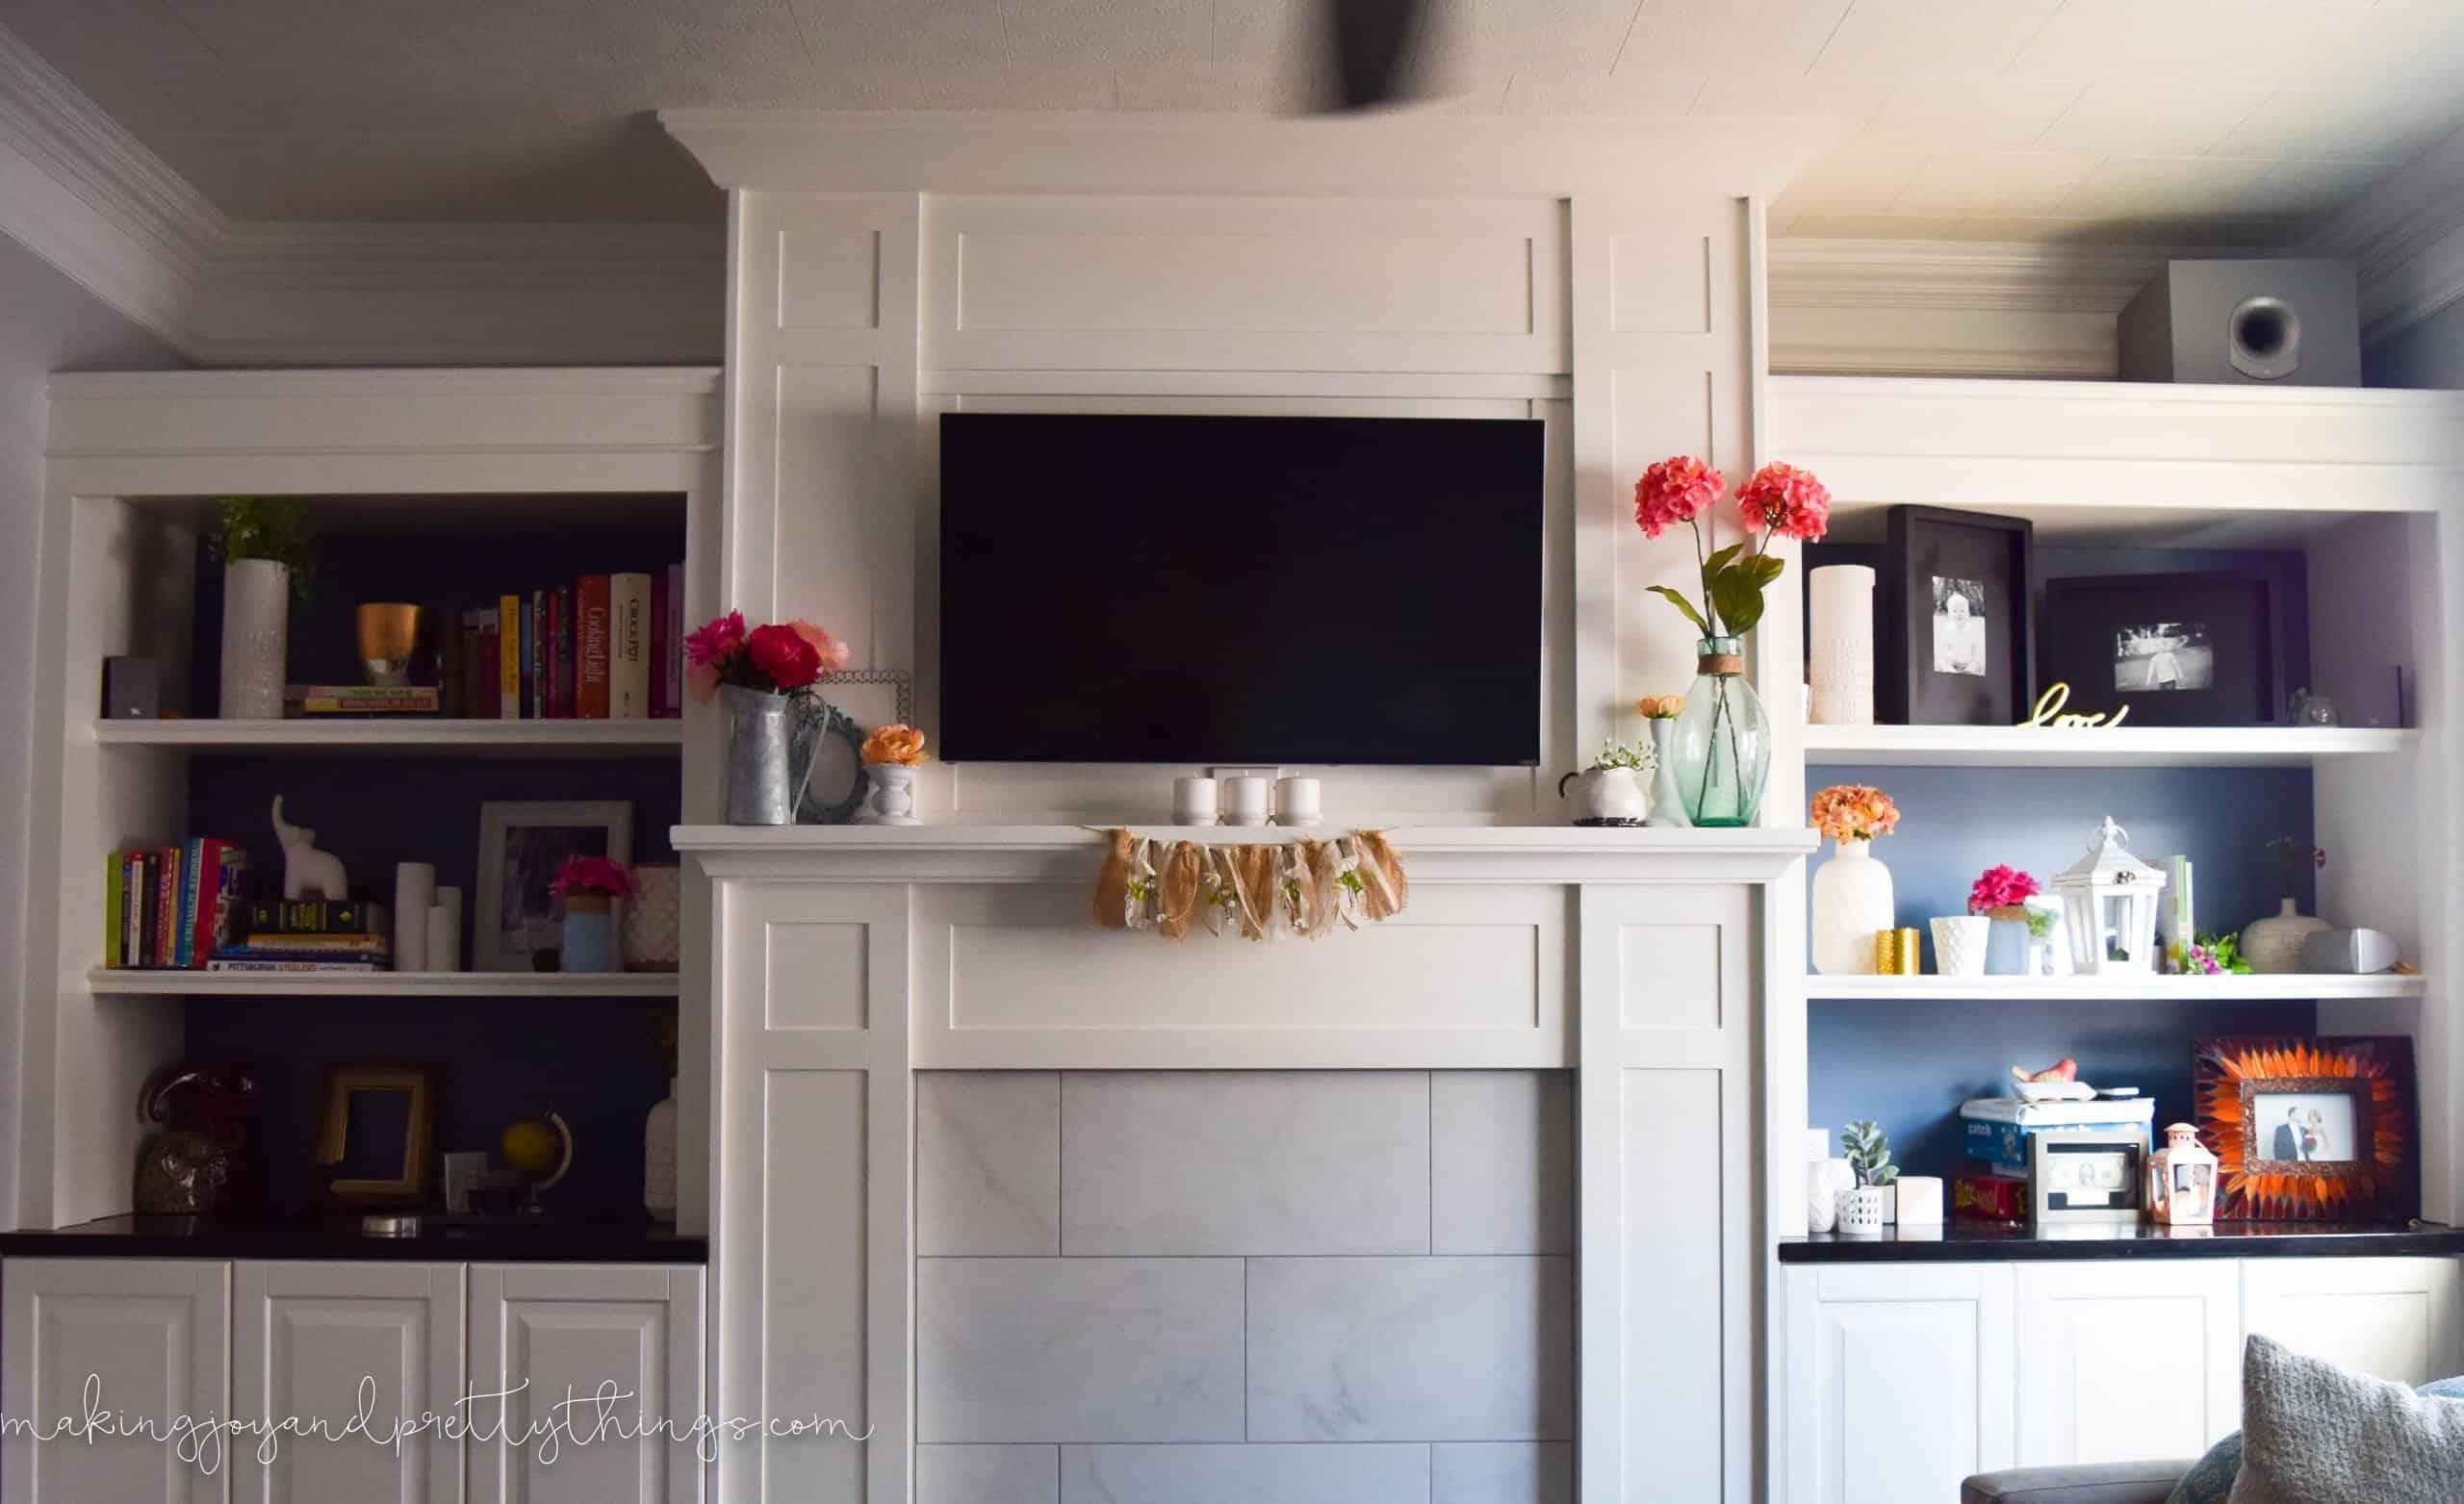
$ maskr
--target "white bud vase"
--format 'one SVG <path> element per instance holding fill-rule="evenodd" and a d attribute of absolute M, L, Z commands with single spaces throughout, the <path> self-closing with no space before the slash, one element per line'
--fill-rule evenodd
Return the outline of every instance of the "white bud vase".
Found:
<path fill-rule="evenodd" d="M 291 585 L 288 566 L 272 559 L 241 558 L 225 563 L 218 714 L 221 719 L 280 720 L 286 680 L 287 623 Z"/>
<path fill-rule="evenodd" d="M 2255 921 L 2242 932 L 2241 955 L 2257 974 L 2281 975 L 2297 973 L 2302 969 L 2301 955 L 2303 942 L 2310 934 L 2331 928 L 2324 920 L 2299 914 L 2296 898 L 2286 897 L 2276 915 Z"/>
<path fill-rule="evenodd" d="M 1876 971 L 1876 933 L 1894 927 L 1895 909 L 1892 879 L 1886 866 L 1872 855 L 1870 839 L 1848 838 L 1836 841 L 1835 854 L 1814 871 L 1811 881 L 1811 961 L 1817 973 L 1834 976 L 1869 975 Z"/>

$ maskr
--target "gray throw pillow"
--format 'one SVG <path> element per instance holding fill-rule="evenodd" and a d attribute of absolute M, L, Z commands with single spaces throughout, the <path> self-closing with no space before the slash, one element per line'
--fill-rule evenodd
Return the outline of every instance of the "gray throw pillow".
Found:
<path fill-rule="evenodd" d="M 2426 1398 L 2399 1384 L 2346 1372 L 2330 1364 L 2304 1357 L 2254 1333 L 2246 1343 L 2244 1377 L 2244 1457 L 2229 1504 L 2451 1504 L 2464 1497 L 2464 1400 Z"/>

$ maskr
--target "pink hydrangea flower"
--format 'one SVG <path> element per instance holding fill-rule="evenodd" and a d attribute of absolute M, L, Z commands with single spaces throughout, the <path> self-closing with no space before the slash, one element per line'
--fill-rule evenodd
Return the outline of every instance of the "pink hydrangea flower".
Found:
<path fill-rule="evenodd" d="M 1635 519 L 1647 538 L 1657 539 L 1670 524 L 1692 522 L 1714 506 L 1727 486 L 1724 474 L 1694 456 L 1678 455 L 1651 465 L 1635 486 Z"/>
<path fill-rule="evenodd" d="M 2005 865 L 1998 865 L 1983 873 L 1972 887 L 1968 905 L 1970 914 L 1979 914 L 2001 908 L 2018 905 L 2040 892 L 2040 885 L 2031 875 Z"/>
<path fill-rule="evenodd" d="M 1745 524 L 1752 530 L 1771 529 L 1788 537 L 1810 542 L 1819 540 L 1826 534 L 1831 503 L 1830 492 L 1810 473 L 1782 462 L 1773 462 L 1760 468 L 1738 493 L 1737 505 Z"/>
<path fill-rule="evenodd" d="M 685 640 L 685 653 L 690 664 L 718 667 L 745 645 L 748 635 L 746 624 L 741 611 L 731 611 L 688 634 Z"/>

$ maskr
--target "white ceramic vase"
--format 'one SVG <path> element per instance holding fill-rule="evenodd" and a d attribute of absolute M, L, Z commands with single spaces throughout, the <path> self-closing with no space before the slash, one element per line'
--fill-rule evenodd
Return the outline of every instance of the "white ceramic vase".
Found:
<path fill-rule="evenodd" d="M 1872 610 L 1876 574 L 1871 567 L 1835 564 L 1813 570 L 1810 576 L 1810 610 L 1807 626 L 1810 654 L 1810 721 L 1815 725 L 1866 726 L 1874 722 L 1874 646 Z"/>
<path fill-rule="evenodd" d="M 223 719 L 278 719 L 282 717 L 286 672 L 288 610 L 291 587 L 288 566 L 271 559 L 232 559 L 225 565 L 218 714 Z"/>
<path fill-rule="evenodd" d="M 1985 971 L 1991 921 L 1980 914 L 1932 918 L 1930 924 L 1935 946 L 1938 974 L 1948 977 L 1982 977 Z"/>
<path fill-rule="evenodd" d="M 623 908 L 620 948 L 624 969 L 634 972 L 676 972 L 680 964 L 680 868 L 673 863 L 650 863 L 631 868 L 634 889 Z"/>
<path fill-rule="evenodd" d="M 1888 1218 L 1892 1194 L 1890 1187 L 1866 1185 L 1848 1188 L 1838 1192 L 1837 1231 L 1852 1236 L 1880 1236 Z"/>
<path fill-rule="evenodd" d="M 675 1222 L 678 1205 L 678 1107 L 675 1097 L 675 1080 L 671 1077 L 667 1097 L 652 1107 L 646 1119 L 644 1208 L 656 1221 Z"/>
<path fill-rule="evenodd" d="M 2297 900 L 2286 897 L 2277 914 L 2254 922 L 2243 931 L 2240 950 L 2254 973 L 2278 975 L 2300 972 L 2302 943 L 2310 934 L 2331 928 L 2324 920 L 2299 914 Z"/>
<path fill-rule="evenodd" d="M 1874 974 L 1877 932 L 1893 928 L 1895 913 L 1893 887 L 1889 869 L 1872 855 L 1870 839 L 1838 840 L 1835 854 L 1816 869 L 1810 881 L 1811 961 L 1818 974 L 1839 976 Z"/>
<path fill-rule="evenodd" d="M 1572 824 L 1589 827 L 1638 827 L 1645 823 L 1646 802 L 1643 787 L 1634 770 L 1623 767 L 1594 768 L 1569 774 L 1560 778 L 1559 793 L 1566 797 L 1571 783 Z"/>
<path fill-rule="evenodd" d="M 1854 1185 L 1854 1171 L 1847 1160 L 1836 1157 L 1811 1160 L 1807 1164 L 1809 1231 L 1827 1234 L 1836 1228 L 1840 1196 Z"/>
<path fill-rule="evenodd" d="M 867 763 L 864 768 L 871 779 L 871 792 L 856 818 L 856 823 L 866 825 L 913 826 L 920 823 L 916 813 L 914 787 L 917 772 L 915 765 L 893 763 Z"/>

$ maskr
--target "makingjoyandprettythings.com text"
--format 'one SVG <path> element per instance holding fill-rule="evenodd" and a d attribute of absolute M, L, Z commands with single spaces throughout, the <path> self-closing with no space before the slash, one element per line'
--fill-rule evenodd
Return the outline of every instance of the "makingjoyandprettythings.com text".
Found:
<path fill-rule="evenodd" d="M 498 1391 L 468 1391 L 446 1411 L 379 1419 L 377 1387 L 372 1375 L 359 1380 L 353 1413 L 344 1418 L 181 1416 L 160 1419 L 113 1411 L 105 1403 L 99 1375 L 88 1375 L 80 1393 L 80 1413 L 46 1423 L 39 1418 L 0 1415 L 0 1437 L 55 1444 L 146 1439 L 170 1448 L 180 1461 L 210 1476 L 221 1469 L 229 1451 L 252 1440 L 254 1460 L 270 1466 L 287 1439 L 384 1447 L 399 1456 L 404 1446 L 429 1438 L 534 1450 L 542 1466 L 552 1466 L 566 1449 L 653 1441 L 692 1444 L 702 1462 L 714 1461 L 719 1443 L 755 1438 L 870 1440 L 871 1427 L 860 1432 L 830 1417 L 662 1417 L 628 1409 L 636 1395 L 608 1380 L 584 1395 L 568 1387 L 564 1398 L 518 1417 L 529 1382 Z"/>

